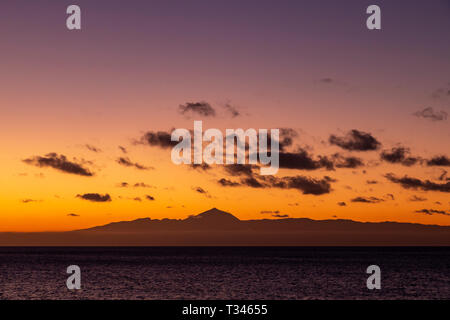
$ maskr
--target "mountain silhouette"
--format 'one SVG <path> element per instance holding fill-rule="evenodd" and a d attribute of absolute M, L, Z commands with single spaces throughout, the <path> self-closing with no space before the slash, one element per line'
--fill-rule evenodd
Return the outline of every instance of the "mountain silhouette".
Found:
<path fill-rule="evenodd" d="M 69 246 L 173 246 L 367 246 L 443 246 L 450 245 L 450 226 L 425 225 L 410 223 L 386 222 L 373 223 L 339 219 L 335 220 L 315 220 L 304 218 L 265 219 L 255 220 L 241 220 L 232 214 L 215 208 L 182 219 L 159 219 L 143 218 L 130 221 L 115 222 L 86 229 L 64 232 L 16 233 L 0 233 L 0 245 Z"/>

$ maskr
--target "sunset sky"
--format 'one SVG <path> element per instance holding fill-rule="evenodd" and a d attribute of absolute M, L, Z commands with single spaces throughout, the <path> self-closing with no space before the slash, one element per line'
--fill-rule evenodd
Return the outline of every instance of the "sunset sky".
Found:
<path fill-rule="evenodd" d="M 450 28 L 450 1 L 264 1 L 114 1 L 43 1 L 5 0 L 0 2 L 0 176 L 0 231 L 39 231 L 70 230 L 143 217 L 179 219 L 216 207 L 243 219 L 256 219 L 285 217 L 321 219 L 349 219 L 361 221 L 393 221 L 450 225 Z M 261 177 L 257 168 L 216 166 L 199 168 L 172 164 L 171 149 L 161 132 L 171 133 L 173 128 L 193 129 L 193 120 L 202 120 L 204 128 L 282 129 L 281 168 L 275 177 Z M 82 30 L 69 31 L 66 27 L 66 7 L 71 4 L 80 5 L 82 12 Z M 366 29 L 366 7 L 377 3 L 382 9 L 382 30 Z"/>

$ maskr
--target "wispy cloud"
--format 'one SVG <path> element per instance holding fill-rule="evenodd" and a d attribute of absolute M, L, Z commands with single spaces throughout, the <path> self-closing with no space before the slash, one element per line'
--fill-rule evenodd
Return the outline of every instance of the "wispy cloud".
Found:
<path fill-rule="evenodd" d="M 44 156 L 35 156 L 22 161 L 27 164 L 32 165 L 39 167 L 50 167 L 65 173 L 74 174 L 84 176 L 92 176 L 94 175 L 88 168 L 84 167 L 82 163 L 78 163 L 74 161 L 69 161 L 66 156 L 55 153 L 50 153 Z"/>

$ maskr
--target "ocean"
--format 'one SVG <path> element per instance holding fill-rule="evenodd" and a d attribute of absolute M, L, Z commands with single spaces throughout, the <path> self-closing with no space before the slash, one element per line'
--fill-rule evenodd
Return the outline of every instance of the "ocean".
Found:
<path fill-rule="evenodd" d="M 35 247 L 1 247 L 0 252 L 0 299 L 191 299 L 280 299 L 287 300 L 310 299 L 450 299 L 450 247 L 250 247 Z M 78 265 L 81 270 L 81 290 L 68 290 L 66 286 L 67 275 L 66 270 L 69 265 Z M 369 276 L 366 272 L 368 265 L 378 265 L 381 270 L 381 290 L 367 290 L 366 281 Z"/>

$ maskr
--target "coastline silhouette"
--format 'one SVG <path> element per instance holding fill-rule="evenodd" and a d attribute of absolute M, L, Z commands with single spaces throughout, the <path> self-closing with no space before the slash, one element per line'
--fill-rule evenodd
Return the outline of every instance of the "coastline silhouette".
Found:
<path fill-rule="evenodd" d="M 190 216 L 184 219 L 160 219 L 143 218 L 130 221 L 115 222 L 100 226 L 84 229 L 65 232 L 42 232 L 26 233 L 8 232 L 0 233 L 0 245 L 5 246 L 443 246 L 450 245 L 450 226 L 445 226 L 392 222 L 360 222 L 349 220 L 314 220 L 306 218 L 293 218 L 246 220 L 241 220 L 232 214 L 218 209 L 213 208 L 199 214 Z"/>

